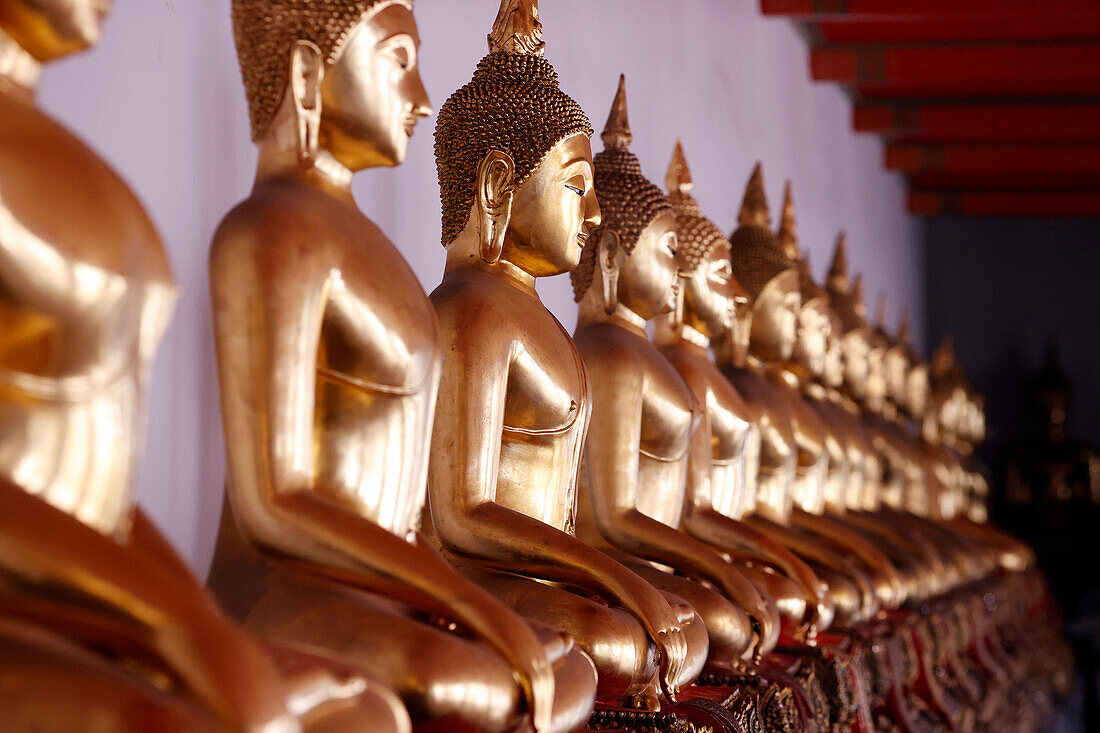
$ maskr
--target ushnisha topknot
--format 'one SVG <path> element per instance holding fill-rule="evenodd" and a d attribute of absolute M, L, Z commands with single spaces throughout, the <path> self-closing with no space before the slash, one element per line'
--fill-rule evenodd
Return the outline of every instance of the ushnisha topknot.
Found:
<path fill-rule="evenodd" d="M 784 191 L 784 199 L 779 228 L 776 233 L 775 244 L 794 264 L 798 272 L 802 302 L 803 306 L 816 299 L 823 298 L 828 300 L 828 294 L 813 278 L 809 263 L 808 256 L 800 256 L 795 209 L 793 199 L 791 183 L 789 179 L 785 184 Z"/>
<path fill-rule="evenodd" d="M 731 266 L 734 276 L 745 290 L 751 300 L 755 301 L 767 284 L 783 272 L 794 267 L 794 263 L 776 245 L 764 190 L 761 164 L 757 163 L 747 185 L 739 218 L 739 226 L 730 237 L 731 251 Z"/>
<path fill-rule="evenodd" d="M 832 263 L 826 278 L 826 289 L 831 299 L 833 308 L 841 323 L 843 334 L 847 334 L 855 330 L 868 328 L 867 315 L 862 290 L 862 276 L 857 276 L 853 282 L 849 279 L 846 249 L 846 235 L 843 231 L 838 234 Z"/>
<path fill-rule="evenodd" d="M 442 244 L 447 246 L 466 226 L 475 195 L 475 178 L 478 165 L 491 150 L 507 153 L 512 158 L 515 168 L 515 185 L 519 186 L 531 175 L 545 155 L 562 141 L 576 134 L 593 135 L 593 128 L 580 106 L 560 89 L 557 73 L 543 55 L 544 47 L 536 0 L 503 0 L 493 30 L 489 35 L 490 53 L 480 61 L 471 80 L 453 94 L 440 109 L 435 130 L 435 150 L 442 205 Z"/>
<path fill-rule="evenodd" d="M 332 66 L 352 31 L 366 16 L 392 4 L 399 4 L 411 8 L 414 0 L 232 0 L 232 17 L 236 47 L 249 106 L 252 139 L 257 140 L 266 132 L 284 96 L 289 79 L 291 49 L 297 41 L 310 41 L 319 48 L 326 66 Z"/>
<path fill-rule="evenodd" d="M 697 202 L 690 193 L 694 185 L 681 142 L 677 140 L 666 177 L 666 187 L 669 199 L 677 218 L 676 227 L 678 242 L 678 253 L 688 272 L 694 272 L 720 243 L 727 242 L 724 234 L 711 220 L 704 216 Z"/>
<path fill-rule="evenodd" d="M 621 75 L 618 87 L 607 122 L 601 135 L 606 149 L 594 156 L 594 186 L 602 216 L 601 226 L 590 237 L 577 267 L 570 272 L 575 299 L 579 302 L 592 283 L 595 267 L 595 254 L 602 230 L 609 228 L 618 233 L 618 243 L 628 255 L 632 252 L 645 228 L 663 211 L 672 212 L 671 204 L 661 190 L 643 175 L 638 158 L 628 149 L 632 138 L 628 117 L 625 83 L 625 77 Z"/>

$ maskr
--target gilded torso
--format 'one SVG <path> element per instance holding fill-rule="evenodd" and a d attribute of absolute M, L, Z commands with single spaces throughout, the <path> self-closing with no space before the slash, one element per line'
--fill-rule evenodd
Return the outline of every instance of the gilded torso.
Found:
<path fill-rule="evenodd" d="M 693 394 L 671 363 L 644 337 L 611 323 L 597 323 L 579 327 L 574 337 L 591 378 L 593 391 L 621 389 L 623 384 L 640 384 L 640 432 L 638 438 L 638 469 L 635 508 L 642 514 L 673 527 L 678 527 L 683 506 L 688 450 L 693 431 L 695 402 Z M 589 441 L 601 440 L 601 435 L 593 434 L 588 437 Z M 634 373 L 634 379 L 622 379 L 627 371 Z"/>
<path fill-rule="evenodd" d="M 28 104 L 0 93 L 0 290 L 0 475 L 102 532 L 124 531 L 131 506 L 131 488 L 143 422 L 145 384 L 150 364 L 176 296 L 165 253 L 149 219 L 124 183 L 79 140 Z"/>
<path fill-rule="evenodd" d="M 278 327 L 264 338 L 290 340 L 271 363 L 255 363 L 255 369 L 267 371 L 272 389 L 294 390 L 276 398 L 297 398 L 305 404 L 287 407 L 312 413 L 311 449 L 298 468 L 316 491 L 348 505 L 367 518 L 401 536 L 416 524 L 426 496 L 426 465 L 440 364 L 437 326 L 431 305 L 412 271 L 392 243 L 351 203 L 294 178 L 260 182 L 249 199 L 230 212 L 216 235 L 211 257 L 211 274 L 216 305 L 222 366 L 223 402 L 235 399 L 240 389 L 233 380 L 252 380 L 249 370 L 237 371 L 241 361 L 263 362 L 256 348 L 243 347 L 238 355 L 229 351 L 249 343 L 249 330 Z M 230 452 L 230 481 L 245 484 L 260 480 L 245 451 Z M 260 297 L 240 297 L 235 291 L 242 278 L 258 278 Z M 238 405 L 226 411 L 238 419 L 251 420 L 250 407 Z M 298 384 L 296 370 L 303 364 L 312 366 L 307 385 Z"/>
<path fill-rule="evenodd" d="M 710 495 L 704 500 L 722 515 L 735 519 L 752 510 L 755 499 L 755 480 L 759 465 L 760 441 L 757 413 L 746 401 L 702 350 L 690 345 L 678 345 L 661 350 L 689 385 L 699 405 L 705 406 L 705 421 L 709 424 L 712 462 L 711 468 Z M 703 497 L 691 497 L 695 502 Z"/>
<path fill-rule="evenodd" d="M 491 383 L 502 383 L 504 392 L 501 403 L 499 453 L 496 465 L 494 502 L 567 532 L 574 531 L 577 470 L 587 428 L 590 408 L 587 376 L 581 358 L 569 335 L 534 292 L 499 275 L 469 266 L 447 273 L 431 297 L 439 318 L 445 355 L 455 352 L 458 341 L 476 337 L 478 354 L 457 354 L 475 368 L 495 373 L 482 375 Z"/>

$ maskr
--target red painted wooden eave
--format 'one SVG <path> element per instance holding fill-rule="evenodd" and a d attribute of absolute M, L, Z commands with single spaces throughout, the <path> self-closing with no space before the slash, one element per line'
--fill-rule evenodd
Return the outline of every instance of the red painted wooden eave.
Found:
<path fill-rule="evenodd" d="M 885 156 L 886 166 L 891 169 L 910 173 L 928 172 L 1001 174 L 1034 171 L 1071 174 L 1078 173 L 1100 173 L 1100 145 L 1048 144 L 1011 144 L 971 144 L 951 145 L 927 144 L 923 145 L 893 144 L 887 146 Z"/>
<path fill-rule="evenodd" d="M 983 104 L 909 104 L 863 103 L 855 107 L 853 119 L 854 128 L 861 132 L 875 132 L 885 137 L 913 142 L 923 141 L 1085 141 L 1100 142 L 1100 102 L 1075 104 L 1009 103 Z"/>
<path fill-rule="evenodd" d="M 1076 43 L 1029 43 L 941 46 L 825 46 L 811 51 L 811 70 L 814 80 L 835 82 L 853 86 L 866 96 L 948 96 L 1100 94 L 1100 42 Z"/>
<path fill-rule="evenodd" d="M 914 190 L 909 193 L 908 205 L 911 213 L 922 215 L 941 215 L 946 214 L 988 216 L 1094 216 L 1100 213 L 1100 190 L 1049 192 L 1042 191 L 1028 192 L 977 191 L 965 192 L 953 192 Z"/>
<path fill-rule="evenodd" d="M 938 18 L 903 20 L 861 20 L 823 21 L 817 24 L 821 37 L 831 44 L 882 43 L 918 43 L 1004 40 L 1013 41 L 1036 40 L 1079 40 L 1100 39 L 1100 14 L 1090 15 L 994 16 L 988 17 Z"/>
<path fill-rule="evenodd" d="M 877 18 L 888 17 L 899 19 L 938 17 L 994 16 L 1000 15 L 1047 16 L 1066 14 L 1100 14 L 1095 0 L 761 0 L 761 10 L 766 15 L 784 16 L 806 20 Z"/>

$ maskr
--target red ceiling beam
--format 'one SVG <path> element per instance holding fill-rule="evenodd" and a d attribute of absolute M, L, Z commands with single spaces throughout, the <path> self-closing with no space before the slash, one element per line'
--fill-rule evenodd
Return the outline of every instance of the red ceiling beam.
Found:
<path fill-rule="evenodd" d="M 831 81 L 853 86 L 866 96 L 887 96 L 1092 94 L 1100 93 L 1100 43 L 1022 43 L 982 45 L 894 47 L 888 46 L 826 46 L 811 51 L 811 67 L 813 78 L 819 81 Z"/>
<path fill-rule="evenodd" d="M 886 137 L 906 141 L 1100 141 L 1100 102 L 1072 104 L 985 104 L 977 105 L 860 103 L 855 107 L 853 122 L 856 131 L 877 133 Z"/>
<path fill-rule="evenodd" d="M 941 144 L 889 144 L 886 149 L 885 158 L 887 168 L 909 173 L 928 172 L 958 172 L 996 174 L 1036 171 L 1071 174 L 1100 172 L 1100 146 L 1087 144 L 1002 144 L 998 145 L 980 144 L 945 145 Z"/>
<path fill-rule="evenodd" d="M 991 172 L 971 171 L 925 171 L 910 173 L 907 176 L 910 187 L 916 189 L 964 189 L 1031 190 L 1100 189 L 1100 170 L 1087 171 L 1057 172 L 1038 170 L 1032 171 Z"/>
<path fill-rule="evenodd" d="M 823 21 L 816 24 L 824 41 L 835 44 L 875 43 L 917 43 L 1004 40 L 1069 40 L 1100 39 L 1100 13 L 1093 15 L 1057 15 L 1023 16 L 999 15 L 990 17 L 926 18 L 899 21 L 878 19 L 864 20 Z"/>
<path fill-rule="evenodd" d="M 1044 16 L 1072 13 L 1084 14 L 1100 12 L 1095 0 L 760 0 L 763 14 L 785 16 L 811 20 L 827 18 L 834 19 L 869 17 L 923 18 L 933 16 L 950 17 L 1011 15 Z"/>
<path fill-rule="evenodd" d="M 1100 189 L 1087 190 L 1045 191 L 961 191 L 957 192 L 916 190 L 910 191 L 908 204 L 912 214 L 926 215 L 1027 216 L 1100 216 Z"/>

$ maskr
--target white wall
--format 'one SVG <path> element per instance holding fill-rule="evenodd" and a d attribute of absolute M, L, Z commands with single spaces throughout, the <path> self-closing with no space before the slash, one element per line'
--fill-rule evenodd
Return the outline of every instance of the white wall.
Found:
<path fill-rule="evenodd" d="M 702 206 L 725 230 L 733 227 L 744 183 L 755 160 L 762 160 L 771 205 L 778 206 L 784 177 L 793 178 L 802 241 L 819 273 L 826 267 L 836 230 L 847 228 L 852 262 L 867 272 L 868 293 L 889 290 L 894 314 L 900 303 L 911 307 L 917 336 L 923 333 L 919 237 L 915 222 L 904 213 L 904 182 L 883 170 L 878 139 L 850 132 L 850 102 L 835 88 L 810 84 L 805 46 L 788 22 L 763 19 L 752 0 L 600 0 L 543 0 L 541 11 L 548 57 L 561 74 L 563 88 L 586 108 L 598 131 L 603 125 L 620 71 L 626 74 L 635 150 L 650 178 L 661 183 L 675 138 L 682 136 Z M 90 53 L 53 65 L 46 71 L 41 90 L 42 105 L 88 140 L 133 186 L 162 232 L 184 295 L 154 371 L 147 447 L 137 495 L 194 567 L 203 573 L 210 562 L 220 506 L 224 466 L 213 359 L 206 273 L 207 244 L 220 217 L 248 192 L 255 162 L 229 24 L 229 0 L 116 0 L 100 45 Z M 440 280 L 444 255 L 439 243 L 439 207 L 430 119 L 419 126 L 404 166 L 361 173 L 354 187 L 361 206 L 401 248 L 429 292 Z M 486 49 L 485 38 L 496 12 L 497 0 L 418 0 L 416 8 L 422 39 L 422 74 L 435 108 L 468 79 Z M 539 286 L 548 305 L 570 329 L 576 316 L 567 277 L 558 277 Z"/>

